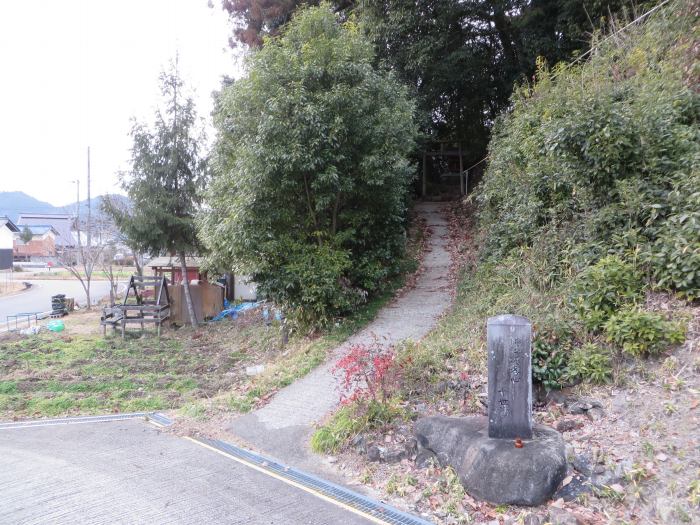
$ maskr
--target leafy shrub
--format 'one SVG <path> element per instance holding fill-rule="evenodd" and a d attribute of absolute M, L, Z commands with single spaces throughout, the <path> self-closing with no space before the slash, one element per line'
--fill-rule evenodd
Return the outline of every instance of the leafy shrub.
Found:
<path fill-rule="evenodd" d="M 394 395 L 398 393 L 401 377 L 401 369 L 397 362 L 393 351 L 386 349 L 376 342 L 369 345 L 355 345 L 334 365 L 333 372 L 341 374 L 341 407 L 332 417 L 328 423 L 317 430 L 312 437 L 311 446 L 316 452 L 325 453 L 335 452 L 345 444 L 356 434 L 362 431 L 378 428 L 388 424 L 404 413 L 396 404 Z"/>
<path fill-rule="evenodd" d="M 352 263 L 348 252 L 328 246 L 311 246 L 290 242 L 284 252 L 279 254 L 261 269 L 259 275 L 259 293 L 286 309 L 292 322 L 301 327 L 329 324 L 337 312 L 347 311 L 364 300 L 364 295 L 361 290 L 351 286 L 345 276 Z"/>
<path fill-rule="evenodd" d="M 573 350 L 570 354 L 566 374 L 567 380 L 580 380 L 595 383 L 607 383 L 611 381 L 613 372 L 612 363 L 612 355 L 610 350 L 589 342 Z"/>
<path fill-rule="evenodd" d="M 644 285 L 643 278 L 633 265 L 624 261 L 619 256 L 610 256 L 602 259 L 579 274 L 575 286 L 575 303 L 581 317 L 589 329 L 598 329 L 621 307 L 627 304 L 635 303 L 642 298 Z"/>
<path fill-rule="evenodd" d="M 571 346 L 570 334 L 562 329 L 545 328 L 537 331 L 532 344 L 532 373 L 533 381 L 540 383 L 548 390 L 561 388 L 568 361 L 568 352 Z"/>
<path fill-rule="evenodd" d="M 649 266 L 658 286 L 679 291 L 689 298 L 697 297 L 700 286 L 700 142 L 697 135 L 700 96 L 687 72 L 693 67 L 692 36 L 696 13 L 688 0 L 683 0 L 658 11 L 645 22 L 601 43 L 589 61 L 570 68 L 559 66 L 550 71 L 544 63 L 539 64 L 535 84 L 524 86 L 513 95 L 513 111 L 496 122 L 489 150 L 489 164 L 477 196 L 480 207 L 480 225 L 486 233 L 484 257 L 498 261 L 518 250 L 546 245 L 547 266 L 555 270 L 553 275 L 544 274 L 547 280 L 567 273 L 567 264 L 576 272 L 607 255 L 616 254 L 627 260 L 633 255 L 642 263 Z M 603 298 L 601 303 L 583 307 L 587 326 L 598 328 L 615 308 L 616 297 Z"/>
<path fill-rule="evenodd" d="M 346 314 L 368 295 L 378 293 L 389 278 L 397 274 L 404 249 L 407 202 L 413 174 L 408 157 L 414 146 L 417 129 L 414 119 L 414 106 L 407 89 L 389 71 L 377 68 L 372 44 L 353 20 L 342 21 L 328 4 L 298 10 L 281 35 L 266 41 L 262 48 L 247 57 L 247 75 L 221 90 L 217 103 L 214 122 L 219 134 L 211 159 L 212 179 L 206 195 L 207 206 L 199 217 L 200 232 L 212 266 L 249 275 L 259 286 L 260 294 L 281 303 L 301 324 L 326 325 L 334 316 Z"/>
<path fill-rule="evenodd" d="M 342 389 L 341 400 L 344 403 L 369 401 L 386 405 L 394 393 L 398 390 L 400 379 L 400 370 L 395 360 L 395 355 L 393 351 L 385 349 L 376 342 L 370 345 L 355 345 L 351 347 L 347 354 L 340 359 L 334 367 L 334 371 L 341 372 Z"/>
<path fill-rule="evenodd" d="M 615 314 L 605 323 L 605 331 L 608 340 L 622 348 L 623 351 L 634 356 L 653 355 L 659 354 L 670 345 L 682 343 L 685 339 L 685 330 L 683 324 L 665 320 L 663 316 L 658 313 L 645 311 L 637 308 L 626 308 Z"/>
<path fill-rule="evenodd" d="M 642 255 L 650 263 L 658 286 L 677 290 L 683 296 L 691 300 L 700 298 L 700 170 L 692 172 L 691 176 L 682 178 L 668 194 L 665 204 L 658 203 L 651 206 L 651 223 L 661 222 L 654 232 L 656 240 L 652 245 L 645 247 Z M 657 215 L 667 215 L 663 223 L 657 219 Z"/>

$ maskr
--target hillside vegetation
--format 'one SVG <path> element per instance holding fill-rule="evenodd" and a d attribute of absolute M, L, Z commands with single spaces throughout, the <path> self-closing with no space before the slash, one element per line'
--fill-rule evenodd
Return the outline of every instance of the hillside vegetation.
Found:
<path fill-rule="evenodd" d="M 597 422 L 583 417 L 574 422 L 582 429 L 565 435 L 572 454 L 586 452 L 594 443 L 611 458 L 649 467 L 650 453 L 656 470 L 627 476 L 630 486 L 617 493 L 578 498 L 566 507 L 595 523 L 634 523 L 643 515 L 652 523 L 690 522 L 697 513 L 697 473 L 684 467 L 694 456 L 688 429 L 693 426 L 699 361 L 694 353 L 700 333 L 700 168 L 698 73 L 698 18 L 690 3 L 678 0 L 655 12 L 646 21 L 594 43 L 594 51 L 581 65 L 552 67 L 540 62 L 535 82 L 515 90 L 511 111 L 497 122 L 490 148 L 488 169 L 476 194 L 451 208 L 451 246 L 458 267 L 455 306 L 424 340 L 395 349 L 391 369 L 370 377 L 387 392 L 384 403 L 371 399 L 344 405 L 315 435 L 311 446 L 327 454 L 350 449 L 361 433 L 366 443 L 398 442 L 410 435 L 406 421 L 423 414 L 483 414 L 486 379 L 486 319 L 507 312 L 526 316 L 534 322 L 533 375 L 540 394 L 570 386 L 565 393 L 548 399 L 576 399 L 583 394 L 605 400 L 607 415 Z M 411 464 L 380 465 L 367 462 L 358 476 L 367 484 L 383 489 L 389 499 L 396 494 L 420 492 L 414 507 L 445 523 L 492 518 L 487 506 L 476 505 L 438 471 L 423 470 Z M 564 418 L 563 403 L 536 404 L 536 420 L 552 426 Z M 511 507 L 505 514 L 522 519 L 526 513 Z M 655 455 L 654 448 L 674 453 Z M 673 427 L 674 441 L 665 437 Z M 546 515 L 548 507 L 532 511 Z"/>
<path fill-rule="evenodd" d="M 455 208 L 456 219 L 471 213 L 478 223 L 460 249 L 476 253 L 478 262 L 469 264 L 461 276 L 455 309 L 425 341 L 404 351 L 417 366 L 410 366 L 411 391 L 415 394 L 453 374 L 454 369 L 485 369 L 485 322 L 487 317 L 508 311 L 529 317 L 534 322 L 533 376 L 547 390 L 582 381 L 613 382 L 621 358 L 657 355 L 684 340 L 688 318 L 682 310 L 700 297 L 700 145 L 697 126 L 700 109 L 697 57 L 697 16 L 689 2 L 678 1 L 656 12 L 646 22 L 601 40 L 588 61 L 570 67 L 540 65 L 535 83 L 515 90 L 512 111 L 497 122 L 483 183 L 471 199 L 477 205 Z M 651 311 L 659 292 L 673 295 L 676 307 L 663 312 Z"/>
<path fill-rule="evenodd" d="M 619 382 L 624 361 L 661 354 L 685 340 L 692 303 L 700 296 L 700 146 L 697 127 L 700 99 L 696 90 L 697 17 L 687 2 L 671 2 L 642 23 L 595 42 L 592 56 L 581 64 L 549 68 L 541 62 L 535 84 L 519 87 L 512 100 L 513 110 L 497 122 L 483 183 L 471 200 L 452 208 L 453 233 L 457 256 L 467 255 L 459 280 L 455 307 L 421 343 L 406 345 L 396 353 L 402 379 L 396 396 L 411 403 L 432 399 L 437 384 L 485 372 L 485 325 L 487 317 L 507 312 L 528 316 L 534 323 L 533 377 L 546 391 L 583 382 L 600 383 Z M 454 410 L 463 411 L 463 398 L 448 399 Z M 481 408 L 475 396 L 472 409 Z M 655 308 L 662 302 L 672 308 Z"/>
<path fill-rule="evenodd" d="M 543 300 L 532 314 L 539 323 L 540 339 L 534 350 L 547 359 L 534 374 L 548 386 L 556 386 L 570 356 L 568 377 L 609 380 L 609 350 L 619 350 L 635 355 L 654 354 L 683 339 L 683 328 L 658 315 L 640 309 L 648 290 L 670 291 L 691 302 L 700 296 L 700 145 L 697 126 L 700 104 L 697 88 L 697 16 L 690 2 L 675 2 L 651 16 L 646 23 L 601 39 L 588 62 L 573 67 L 540 65 L 534 85 L 522 86 L 513 97 L 513 112 L 499 121 L 490 146 L 490 163 L 477 196 L 485 266 L 498 274 L 510 266 L 509 276 L 522 275 L 521 288 L 529 288 L 531 296 L 544 295 L 556 300 Z M 560 360 L 550 358 L 558 351 L 562 354 Z M 613 348 L 600 348 L 597 343 L 610 344 Z M 590 344 L 573 349 L 588 339 Z M 510 309 L 522 309 L 516 302 Z"/>

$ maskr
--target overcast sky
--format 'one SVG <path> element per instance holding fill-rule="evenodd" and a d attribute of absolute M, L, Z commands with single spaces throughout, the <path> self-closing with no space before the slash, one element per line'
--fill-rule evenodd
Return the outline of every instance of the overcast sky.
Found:
<path fill-rule="evenodd" d="M 198 113 L 209 120 L 212 105 L 211 92 L 219 87 L 222 75 L 238 77 L 240 61 L 228 47 L 230 25 L 217 0 L 214 8 L 209 8 L 206 0 L 42 0 L 20 1 L 0 0 L 0 148 L 2 155 L 0 166 L 0 191 L 21 191 L 54 205 L 75 203 L 76 185 L 70 181 L 80 178 L 81 200 L 86 197 L 86 149 L 91 146 L 92 196 L 118 191 L 116 172 L 128 167 L 130 140 L 128 136 L 131 117 L 151 123 L 154 108 L 159 101 L 158 74 L 178 52 L 180 69 L 185 82 L 194 90 Z"/>

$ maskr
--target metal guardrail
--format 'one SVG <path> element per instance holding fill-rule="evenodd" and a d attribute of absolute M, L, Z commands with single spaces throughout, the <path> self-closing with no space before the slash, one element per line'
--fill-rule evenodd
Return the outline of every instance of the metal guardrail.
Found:
<path fill-rule="evenodd" d="M 19 325 L 20 319 L 25 319 L 27 328 L 31 327 L 32 320 L 36 324 L 41 317 L 43 319 L 45 313 L 39 312 L 23 312 L 15 314 L 6 316 L 6 321 L 7 331 L 18 331 L 20 328 L 24 328 L 24 326 L 20 327 Z M 10 326 L 12 318 L 14 321 L 14 330 Z"/>
<path fill-rule="evenodd" d="M 25 312 L 9 315 L 6 316 L 5 324 L 4 328 L 0 326 L 0 333 L 17 331 L 25 327 L 18 326 L 21 318 L 25 318 L 29 316 L 27 327 L 31 327 L 31 323 L 32 317 L 36 325 L 40 319 L 41 320 L 48 318 L 51 314 L 51 311 L 46 311 L 42 312 Z M 11 329 L 10 325 L 13 318 L 15 322 L 15 327 Z"/>

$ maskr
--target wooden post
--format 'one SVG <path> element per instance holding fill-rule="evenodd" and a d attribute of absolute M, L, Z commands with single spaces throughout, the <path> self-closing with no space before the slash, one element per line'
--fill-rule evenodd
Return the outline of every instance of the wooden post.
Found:
<path fill-rule="evenodd" d="M 461 146 L 461 142 L 459 142 L 458 150 L 459 156 L 459 169 L 460 189 L 461 195 L 465 195 L 466 191 L 463 179 L 463 163 Z"/>
<path fill-rule="evenodd" d="M 427 181 L 426 183 L 427 175 L 427 156 L 426 152 L 424 152 L 423 159 L 423 166 L 422 187 L 422 197 L 425 198 L 427 189 Z"/>

